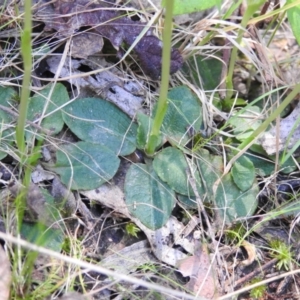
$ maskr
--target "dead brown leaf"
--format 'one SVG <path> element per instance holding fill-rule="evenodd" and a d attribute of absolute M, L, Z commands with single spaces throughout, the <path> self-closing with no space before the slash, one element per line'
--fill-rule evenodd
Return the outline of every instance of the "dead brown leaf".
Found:
<path fill-rule="evenodd" d="M 216 280 L 213 271 L 213 267 L 211 267 L 211 262 L 209 254 L 207 248 L 204 246 L 200 246 L 196 251 L 194 255 L 180 261 L 178 265 L 179 269 L 178 269 L 185 277 L 189 276 L 191 280 L 187 283 L 186 287 L 193 292 L 198 296 L 202 296 L 208 299 L 215 299 L 217 296 Z"/>

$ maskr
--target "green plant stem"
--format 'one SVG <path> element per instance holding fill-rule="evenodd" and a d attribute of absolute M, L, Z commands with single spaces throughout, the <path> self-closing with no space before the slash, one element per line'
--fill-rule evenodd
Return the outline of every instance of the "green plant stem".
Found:
<path fill-rule="evenodd" d="M 20 104 L 19 111 L 19 115 L 17 123 L 16 134 L 16 139 L 17 145 L 19 149 L 21 157 L 21 163 L 24 157 L 25 146 L 24 129 L 25 127 L 28 108 L 28 101 L 30 94 L 30 83 L 32 63 L 32 47 L 31 43 L 32 23 L 32 14 L 31 9 L 32 5 L 31 0 L 26 0 L 24 6 L 24 27 L 23 32 L 21 36 L 21 52 L 23 60 L 24 69 L 24 73 L 22 87 Z"/>
<path fill-rule="evenodd" d="M 24 26 L 23 31 L 21 37 L 21 54 L 23 59 L 24 73 L 21 93 L 21 97 L 19 109 L 19 114 L 17 122 L 16 133 L 16 141 L 20 154 L 20 165 L 22 166 L 25 162 L 26 157 L 25 150 L 25 142 L 24 131 L 25 127 L 28 108 L 28 101 L 30 94 L 30 84 L 32 64 L 32 47 L 31 43 L 32 23 L 32 11 L 31 13 L 32 4 L 31 0 L 25 0 L 24 7 Z M 29 186 L 30 182 L 30 171 L 29 167 L 25 167 L 25 175 L 23 179 L 23 183 L 24 187 L 16 198 L 15 202 L 17 213 L 17 224 L 18 232 L 20 232 L 26 203 L 26 198 L 27 190 Z"/>
<path fill-rule="evenodd" d="M 241 43 L 244 32 L 249 20 L 256 11 L 265 1 L 263 0 L 247 0 L 248 6 L 246 10 L 242 19 L 241 26 L 242 28 L 238 30 L 238 35 L 236 41 L 236 42 L 239 46 Z M 233 75 L 236 59 L 237 61 L 238 51 L 238 47 L 234 46 L 232 50 L 231 56 L 229 64 L 228 71 L 226 79 L 226 100 L 230 100 L 232 98 L 233 92 Z"/>
<path fill-rule="evenodd" d="M 146 153 L 149 155 L 153 155 L 156 147 L 161 126 L 165 115 L 167 110 L 168 104 L 167 96 L 169 84 L 170 69 L 171 47 L 172 23 L 174 0 L 168 0 L 166 7 L 166 12 L 165 23 L 163 33 L 163 41 L 162 64 L 161 87 L 158 103 L 156 114 L 153 123 L 148 142 L 146 146 Z"/>

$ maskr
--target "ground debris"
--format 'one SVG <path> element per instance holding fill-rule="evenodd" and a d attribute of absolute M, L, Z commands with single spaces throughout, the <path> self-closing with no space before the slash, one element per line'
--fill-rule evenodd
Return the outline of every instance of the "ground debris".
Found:
<path fill-rule="evenodd" d="M 71 292 L 69 293 L 68 293 L 63 296 L 58 298 L 60 300 L 87 300 L 92 299 L 89 296 L 83 295 L 79 293 L 75 292 Z"/>
<path fill-rule="evenodd" d="M 148 244 L 145 240 L 133 244 L 130 246 L 124 248 L 116 254 L 111 255 L 107 257 L 101 261 L 101 266 L 108 268 L 113 269 L 118 272 L 124 274 L 128 274 L 135 271 L 139 267 L 147 263 L 153 263 L 156 261 L 155 257 L 151 253 L 151 249 Z"/>
<path fill-rule="evenodd" d="M 123 81 L 118 74 L 115 68 L 108 70 L 103 70 L 94 76 L 83 76 L 84 72 L 79 71 L 79 67 L 88 65 L 96 69 L 95 65 L 91 66 L 91 62 L 84 60 L 71 60 L 72 69 L 70 67 L 69 62 L 65 62 L 60 71 L 59 77 L 68 77 L 76 75 L 81 75 L 80 77 L 67 79 L 70 83 L 77 87 L 79 91 L 86 89 L 96 93 L 101 97 L 113 103 L 120 108 L 123 112 L 127 113 L 130 117 L 134 117 L 138 110 L 140 110 L 145 98 L 135 91 L 141 91 L 140 87 L 142 84 L 132 82 L 130 86 L 129 83 L 125 84 L 125 78 Z M 49 69 L 52 73 L 56 74 L 58 70 L 61 58 L 60 56 L 55 56 L 47 58 Z M 103 66 L 105 65 L 104 59 L 98 62 Z"/>
<path fill-rule="evenodd" d="M 64 1 L 58 0 L 50 4 L 44 0 L 38 7 L 36 13 L 36 17 L 46 24 L 45 30 L 57 30 L 62 37 L 69 37 L 82 27 L 91 27 L 90 32 L 98 34 L 100 39 L 103 37 L 107 38 L 118 51 L 121 46 L 124 42 L 127 46 L 131 47 L 146 25 L 146 24 L 139 21 L 134 21 L 129 18 L 120 15 L 116 9 L 107 9 L 107 3 L 101 2 L 97 4 L 88 0 Z M 158 79 L 161 73 L 162 51 L 162 43 L 154 34 L 150 28 L 134 47 L 134 50 L 138 57 L 140 66 L 145 73 L 153 79 Z M 171 49 L 171 61 L 170 74 L 175 73 L 183 65 L 183 59 L 180 53 L 177 49 Z M 102 49 L 95 49 L 96 53 Z M 97 40 L 97 34 L 93 37 Z M 78 53 L 78 49 L 75 51 Z"/>
<path fill-rule="evenodd" d="M 286 148 L 289 150 L 299 145 L 300 132 L 300 128 L 297 124 L 297 119 L 299 115 L 300 107 L 299 102 L 290 115 L 280 121 L 279 130 L 275 127 L 271 128 L 267 133 L 266 131 L 260 139 L 261 144 L 265 150 L 269 155 L 274 155 L 277 151 L 281 152 Z"/>

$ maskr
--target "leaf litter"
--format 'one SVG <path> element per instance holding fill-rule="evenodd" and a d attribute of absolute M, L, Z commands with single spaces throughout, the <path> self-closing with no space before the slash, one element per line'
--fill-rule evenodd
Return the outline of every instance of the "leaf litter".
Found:
<path fill-rule="evenodd" d="M 123 42 L 129 47 L 133 45 L 137 38 L 141 33 L 146 24 L 138 21 L 134 21 L 127 17 L 123 17 L 114 9 L 109 10 L 109 3 L 105 2 L 95 3 L 87 0 L 67 1 L 59 0 L 49 4 L 47 1 L 41 3 L 35 14 L 46 24 L 45 30 L 49 30 L 53 29 L 58 31 L 59 35 L 64 37 L 68 37 L 75 33 L 80 27 L 87 26 L 91 27 L 90 32 L 99 33 L 101 40 L 103 36 L 108 39 L 117 50 L 119 50 Z M 142 70 L 153 79 L 158 79 L 161 73 L 162 47 L 162 43 L 153 33 L 150 28 L 141 38 L 133 48 L 138 57 Z M 172 49 L 171 54 L 171 65 L 170 70 L 171 74 L 176 72 L 183 65 L 183 60 L 180 52 L 176 49 Z"/>
<path fill-rule="evenodd" d="M 50 126 L 55 122 L 51 114 L 64 118 L 64 126 L 68 125 L 72 142 L 62 138 L 59 142 L 59 150 L 41 159 L 48 162 L 40 165 L 36 170 L 37 176 L 32 179 L 36 184 L 30 186 L 28 197 L 28 211 L 26 216 L 31 222 L 36 219 L 52 228 L 56 222 L 58 215 L 52 211 L 50 214 L 45 208 L 49 204 L 59 212 L 59 216 L 74 217 L 79 221 L 75 226 L 68 224 L 76 234 L 81 230 L 83 239 L 82 245 L 93 252 L 100 263 L 119 272 L 130 273 L 137 272 L 150 262 L 162 262 L 177 269 L 185 276 L 191 277 L 185 288 L 209 300 L 225 290 L 215 284 L 217 275 L 209 269 L 217 268 L 209 253 L 215 251 L 209 241 L 207 250 L 203 238 L 205 234 L 198 229 L 204 224 L 201 216 L 195 219 L 195 212 L 186 204 L 186 200 L 193 201 L 194 209 L 199 208 L 198 201 L 193 192 L 199 188 L 202 200 L 210 214 L 211 220 L 215 221 L 213 212 L 215 208 L 220 209 L 222 220 L 230 227 L 235 221 L 252 216 L 258 205 L 256 197 L 258 193 L 257 183 L 254 179 L 254 163 L 248 159 L 242 159 L 235 164 L 228 175 L 219 180 L 225 163 L 214 146 L 208 147 L 210 155 L 194 147 L 195 153 L 185 152 L 200 141 L 199 134 L 203 128 L 202 111 L 203 107 L 199 106 L 200 99 L 186 86 L 173 89 L 169 96 L 173 107 L 165 121 L 162 139 L 157 145 L 158 149 L 167 141 L 175 147 L 163 146 L 180 152 L 195 169 L 191 168 L 190 172 L 184 168 L 181 183 L 185 184 L 185 195 L 175 194 L 176 188 L 173 182 L 168 188 L 161 173 L 168 170 L 160 170 L 161 174 L 151 174 L 152 161 L 148 157 L 139 159 L 131 165 L 137 167 L 142 164 L 143 175 L 136 177 L 147 178 L 136 191 L 150 190 L 147 179 L 154 180 L 159 187 L 168 192 L 170 199 L 164 197 L 164 206 L 157 207 L 154 200 L 147 212 L 150 222 L 137 213 L 137 206 L 149 206 L 149 201 L 144 202 L 137 198 L 128 203 L 128 191 L 124 194 L 124 187 L 131 191 L 130 186 L 124 182 L 128 169 L 123 166 L 125 161 L 130 164 L 129 157 L 121 158 L 120 168 L 116 162 L 126 139 L 113 150 L 114 155 L 99 159 L 106 162 L 115 160 L 116 167 L 108 170 L 102 166 L 98 158 L 106 152 L 104 148 L 106 143 L 100 141 L 102 134 L 93 133 L 94 141 L 86 141 L 86 137 L 91 131 L 80 123 L 85 134 L 80 134 L 72 123 L 72 119 L 82 120 L 91 119 L 91 115 L 76 115 L 74 103 L 82 103 L 78 110 L 85 111 L 86 99 L 90 99 L 89 89 L 104 99 L 93 96 L 94 100 L 93 108 L 100 103 L 95 111 L 114 112 L 110 119 L 122 119 L 126 113 L 131 119 L 141 112 L 145 96 L 144 81 L 134 80 L 103 59 L 92 60 L 91 56 L 102 51 L 104 39 L 108 39 L 117 51 L 117 59 L 121 59 L 124 53 L 122 48 L 128 49 L 135 43 L 134 52 L 143 72 L 154 80 L 159 79 L 161 64 L 161 42 L 154 34 L 154 29 L 146 30 L 143 36 L 142 31 L 148 24 L 125 17 L 111 4 L 102 2 L 96 3 L 81 0 L 74 3 L 69 1 L 39 2 L 39 6 L 35 11 L 35 16 L 46 25 L 45 30 L 53 32 L 59 38 L 72 38 L 69 54 L 73 57 L 64 61 L 64 55 L 46 56 L 47 70 L 57 77 L 63 78 L 70 83 L 72 91 L 76 90 L 77 96 L 67 104 L 49 100 L 58 108 L 62 105 L 62 115 L 50 112 L 50 119 L 45 119 Z M 119 243 L 109 245 L 109 251 L 116 252 L 103 258 L 97 243 L 88 241 L 87 236 L 93 235 L 97 238 L 106 219 L 117 221 L 133 221 L 142 231 L 144 235 L 130 245 Z M 139 123 L 140 143 L 132 142 L 133 147 L 121 154 L 141 156 L 135 149 L 137 145 L 142 151 L 147 137 L 147 122 L 151 123 L 151 116 Z M 172 49 L 171 73 L 175 72 L 181 67 L 183 60 L 178 50 Z M 35 243 L 40 232 L 28 224 L 23 228 L 22 235 Z M 189 187 L 189 173 L 196 175 L 198 187 L 194 190 Z M 189 222 L 177 216 L 178 206 L 191 217 Z M 105 118 L 101 116 L 92 116 L 93 123 L 100 128 Z M 103 290 L 112 297 L 112 292 L 122 294 L 115 286 L 110 289 L 101 286 Z M 107 109 L 102 103 L 109 100 L 121 109 Z M 54 245 L 46 245 L 59 251 L 65 248 L 61 240 Z M 166 213 L 163 219 L 157 223 L 155 210 Z M 93 72 L 100 68 L 101 73 L 88 75 L 82 70 L 87 67 Z M 75 155 L 73 147 L 83 149 L 80 159 Z M 140 193 L 146 199 L 156 200 L 152 192 L 147 194 Z M 116 127 L 107 126 L 114 133 L 125 135 Z M 58 138 L 47 136 L 47 142 L 57 143 Z M 248 251 L 250 265 L 255 264 L 254 256 Z M 187 198 L 179 204 L 175 200 L 183 195 Z M 112 279 L 104 279 L 103 284 L 113 284 Z M 194 99 L 195 105 L 187 105 L 189 98 Z M 33 112 L 34 118 L 40 115 L 41 111 Z M 60 173 L 61 177 L 52 174 L 49 170 Z M 57 170 L 61 167 L 67 169 L 66 173 Z M 289 149 L 295 145 L 294 135 Z M 172 122 L 172 118 L 180 120 L 179 124 Z M 96 213 L 98 208 L 103 211 L 100 216 Z M 8 197 L 6 193 L 1 193 L 2 199 Z M 50 233 L 46 238 L 56 240 Z M 208 160 L 199 159 L 199 153 Z M 77 192 L 70 192 L 70 185 Z M 241 125 L 237 121 L 235 131 Z M 60 122 L 57 132 L 63 126 Z M 81 32 L 83 27 L 88 32 Z M 75 173 L 82 168 L 82 173 Z M 248 259 L 241 259 L 242 264 Z M 113 232 L 109 238 L 114 239 Z M 3 117 L 6 123 L 11 122 Z M 112 227 L 118 226 L 110 222 Z"/>
<path fill-rule="evenodd" d="M 119 70 L 106 62 L 102 59 L 93 58 L 89 58 L 89 60 L 75 60 L 71 59 L 71 61 L 65 62 L 60 70 L 59 77 L 63 78 L 67 78 L 76 75 L 78 76 L 66 80 L 76 87 L 82 93 L 84 92 L 90 94 L 91 91 L 107 100 L 112 102 L 131 117 L 134 117 L 137 112 L 141 109 L 144 101 L 142 83 L 133 82 L 128 78 L 124 77 Z M 62 56 L 53 56 L 46 59 L 50 73 L 57 74 L 59 66 Z M 90 75 L 85 75 L 85 72 L 79 71 L 81 66 L 87 66 L 91 68 L 91 70 L 97 70 L 100 66 L 108 69 L 109 70 L 104 70 L 92 76 Z"/>

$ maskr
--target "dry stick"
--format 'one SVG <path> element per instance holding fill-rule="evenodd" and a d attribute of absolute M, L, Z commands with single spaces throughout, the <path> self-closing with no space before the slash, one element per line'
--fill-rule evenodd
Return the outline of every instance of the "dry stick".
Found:
<path fill-rule="evenodd" d="M 44 133 L 48 135 L 51 135 L 53 132 L 50 130 L 44 129 L 40 126 L 31 121 L 27 120 L 26 119 L 26 123 L 31 126 L 35 128 L 39 131 Z M 0 110 L 2 110 L 6 112 L 15 117 L 18 117 L 19 115 L 19 114 L 13 111 L 9 108 L 2 105 L 0 105 Z"/>
<path fill-rule="evenodd" d="M 255 270 L 248 274 L 242 278 L 235 282 L 234 286 L 237 287 L 252 279 L 252 278 L 256 276 L 262 271 L 267 269 L 271 267 L 275 264 L 276 264 L 278 260 L 277 258 L 274 258 L 267 263 L 259 267 Z"/>

